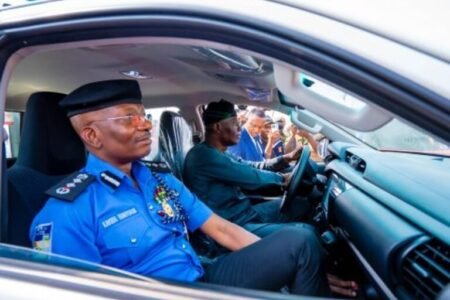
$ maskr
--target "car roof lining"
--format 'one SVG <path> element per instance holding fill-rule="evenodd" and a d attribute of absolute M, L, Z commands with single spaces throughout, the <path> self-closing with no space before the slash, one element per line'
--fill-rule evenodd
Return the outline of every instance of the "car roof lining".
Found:
<path fill-rule="evenodd" d="M 10 81 L 13 85 L 9 87 L 7 108 L 17 110 L 22 110 L 27 97 L 22 97 L 22 101 L 17 102 L 14 106 L 15 98 L 14 91 L 20 87 L 14 87 L 14 77 L 19 72 L 25 72 L 33 69 L 33 65 L 20 71 L 20 67 L 26 63 L 32 64 L 41 58 L 47 59 L 49 63 L 57 54 L 66 55 L 75 52 L 87 52 L 83 55 L 95 55 L 95 50 L 100 50 L 104 53 L 107 49 L 113 56 L 115 50 L 119 57 L 110 59 L 115 61 L 125 60 L 127 53 L 120 53 L 120 47 L 126 47 L 132 45 L 135 47 L 153 47 L 157 46 L 166 47 L 165 50 L 172 45 L 178 47 L 205 46 L 205 42 L 210 47 L 227 51 L 234 50 L 235 47 L 225 45 L 213 42 L 189 39 L 173 38 L 149 37 L 135 38 L 125 38 L 103 39 L 78 42 L 73 42 L 39 46 L 34 46 L 21 49 L 12 55 L 8 63 L 9 65 L 14 64 L 14 69 Z M 199 104 L 218 97 L 230 96 L 230 90 L 233 91 L 234 99 L 228 99 L 234 102 L 242 102 L 250 105 L 252 102 L 246 100 L 244 91 L 233 88 L 231 84 L 221 91 L 221 86 L 224 82 L 217 80 L 209 80 L 208 84 L 215 84 L 216 96 L 210 94 L 202 97 L 198 102 Z M 166 107 L 169 100 L 174 99 L 178 102 L 176 98 L 181 95 L 189 97 L 190 94 L 194 96 L 200 96 L 208 93 L 201 93 L 207 91 L 198 86 L 194 87 L 189 92 L 189 86 L 184 85 L 182 89 L 178 89 L 176 93 L 167 93 L 168 87 L 161 88 L 165 95 L 158 95 L 158 97 L 166 98 L 161 101 Z M 184 62 L 179 61 L 173 57 L 166 57 L 163 63 L 165 68 L 169 63 L 189 70 L 188 76 L 193 72 L 197 71 L 196 76 L 200 77 L 204 80 L 208 80 L 208 75 L 199 74 L 200 71 L 208 70 L 207 66 L 201 70 Z M 69 84 L 66 84 L 63 89 L 57 91 L 67 93 L 82 84 L 93 81 L 85 76 L 82 82 L 73 81 Z M 149 101 L 144 98 L 145 106 L 152 107 L 162 106 L 157 102 Z M 119 71 L 121 66 L 100 66 L 99 68 L 109 68 L 116 67 L 116 71 Z M 63 73 L 67 73 L 73 65 L 68 65 Z M 109 75 L 112 77 L 123 77 L 118 73 Z M 164 78 L 164 83 L 170 82 L 171 78 Z M 240 52 L 247 54 L 251 52 L 239 50 Z M 41 90 L 46 87 L 37 87 L 32 87 Z M 19 88 L 23 94 L 24 87 Z M 125 57 L 120 57 L 121 54 L 126 54 Z M 222 72 L 218 68 L 216 72 Z M 220 90 L 224 96 L 220 96 Z M 160 67 L 161 72 L 165 71 Z M 142 86 L 144 81 L 140 81 Z M 172 87 L 172 90 L 176 89 L 176 87 Z M 103 60 L 107 56 L 103 56 Z"/>
<path fill-rule="evenodd" d="M 9 110 L 22 111 L 30 94 L 39 91 L 49 91 L 68 93 L 80 85 L 100 79 L 124 78 L 119 72 L 127 67 L 141 69 L 155 78 L 139 81 L 144 95 L 143 103 L 147 107 L 177 106 L 182 108 L 187 99 L 190 106 L 203 104 L 223 98 L 235 103 L 251 105 L 258 105 L 276 109 L 282 107 L 275 91 L 271 102 L 257 103 L 248 100 L 243 87 L 248 86 L 258 89 L 276 90 L 278 87 L 284 93 L 296 99 L 301 99 L 298 104 L 327 119 L 352 127 L 345 112 L 329 108 L 329 103 L 320 103 L 320 97 L 313 95 L 299 95 L 290 87 L 283 83 L 291 82 L 290 74 L 302 71 L 277 59 L 237 47 L 220 43 L 196 39 L 163 37 L 133 37 L 129 38 L 112 38 L 25 47 L 14 53 L 7 65 L 15 65 L 11 75 L 6 106 Z M 255 57 L 264 64 L 271 64 L 275 70 L 283 70 L 284 72 L 271 72 L 261 75 L 239 73 L 222 68 L 215 63 L 199 56 L 191 49 L 195 47 L 211 48 Z M 361 117 L 364 122 L 355 123 L 358 128 L 364 123 L 364 129 L 371 130 L 384 124 L 392 116 L 384 110 L 372 109 L 376 104 L 368 103 L 372 107 L 366 111 L 378 111 L 369 119 Z M 42 76 L 42 69 L 49 71 L 48 76 Z M 51 82 L 57 82 L 57 86 L 52 86 Z M 25 77 L 29 81 L 22 81 Z"/>

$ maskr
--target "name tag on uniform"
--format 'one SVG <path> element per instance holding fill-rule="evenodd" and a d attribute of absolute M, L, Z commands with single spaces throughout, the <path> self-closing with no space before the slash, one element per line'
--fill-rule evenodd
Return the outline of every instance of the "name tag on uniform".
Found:
<path fill-rule="evenodd" d="M 118 214 L 117 215 L 117 216 L 119 220 L 123 220 L 127 218 L 136 214 L 137 214 L 137 210 L 134 208 L 130 208 L 132 209 L 129 209 Z"/>
<path fill-rule="evenodd" d="M 110 217 L 102 222 L 102 225 L 105 229 L 109 227 L 134 215 L 138 213 L 137 212 L 136 208 L 131 208 L 117 214 L 111 217 Z"/>
<path fill-rule="evenodd" d="M 37 250 L 47 252 L 51 252 L 52 236 L 53 223 L 47 223 L 45 224 L 41 224 L 35 227 L 35 234 L 33 244 L 33 248 Z"/>

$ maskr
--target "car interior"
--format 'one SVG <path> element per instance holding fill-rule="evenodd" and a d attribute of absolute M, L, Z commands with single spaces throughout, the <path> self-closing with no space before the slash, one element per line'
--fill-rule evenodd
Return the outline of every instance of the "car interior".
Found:
<path fill-rule="evenodd" d="M 353 132 L 371 132 L 402 119 L 360 95 L 356 91 L 345 88 L 312 72 L 257 52 L 226 44 L 198 39 L 147 37 L 143 38 L 112 38 L 29 46 L 16 51 L 10 60 L 5 111 L 21 115 L 19 137 L 10 133 L 11 153 L 3 181 L 7 183 L 7 193 L 3 189 L 2 210 L 2 230 L 6 232 L 1 242 L 30 248 L 28 232 L 32 219 L 46 201 L 45 191 L 65 177 L 81 168 L 85 164 L 86 152 L 58 103 L 64 96 L 83 84 L 101 80 L 126 78 L 135 79 L 140 83 L 145 109 L 177 107 L 180 112 L 164 111 L 154 129 L 160 146 L 150 160 L 167 163 L 175 176 L 182 180 L 183 162 L 188 150 L 203 139 L 204 129 L 200 114 L 209 102 L 225 99 L 237 105 L 257 106 L 289 115 L 293 124 L 314 134 L 320 133 L 330 141 L 325 159 L 320 162 L 311 160 L 309 151 L 305 149 L 296 165 L 291 182 L 284 197 L 282 210 L 289 210 L 292 204 L 302 200 L 304 209 L 301 220 L 316 227 L 328 253 L 328 264 L 331 272 L 344 278 L 356 280 L 362 286 L 360 299 L 401 298 L 435 299 L 444 289 L 450 289 L 450 236 L 449 231 L 450 157 L 439 153 L 410 153 L 398 151 L 381 151 Z M 337 95 L 350 101 L 345 106 L 329 95 Z M 209 248 L 211 242 L 207 240 L 202 242 Z M 20 143 L 12 143 L 15 137 Z"/>

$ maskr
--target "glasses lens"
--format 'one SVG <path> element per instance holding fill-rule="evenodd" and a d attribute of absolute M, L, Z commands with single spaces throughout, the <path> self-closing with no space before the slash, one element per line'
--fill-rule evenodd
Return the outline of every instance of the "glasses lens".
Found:
<path fill-rule="evenodd" d="M 151 114 L 149 119 L 149 115 L 133 115 L 129 117 L 133 126 L 138 126 L 143 124 L 144 122 L 149 121 L 151 122 Z"/>
<path fill-rule="evenodd" d="M 137 126 L 141 124 L 143 117 L 139 115 L 134 115 L 130 116 L 131 123 L 133 126 Z"/>

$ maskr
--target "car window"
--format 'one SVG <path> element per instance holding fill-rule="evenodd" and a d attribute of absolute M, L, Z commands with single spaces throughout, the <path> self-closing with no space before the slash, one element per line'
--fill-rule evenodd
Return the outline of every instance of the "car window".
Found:
<path fill-rule="evenodd" d="M 382 127 L 376 130 L 368 132 L 360 132 L 346 128 L 346 130 L 358 138 L 372 147 L 379 150 L 386 151 L 419 152 L 433 154 L 438 154 L 450 156 L 450 146 L 440 142 L 431 136 L 412 127 L 404 123 L 397 119 L 394 119 Z"/>
<path fill-rule="evenodd" d="M 6 158 L 17 158 L 19 148 L 20 138 L 21 117 L 21 113 L 17 112 L 5 112 L 4 124 L 3 127 L 8 137 L 5 141 Z"/>
<path fill-rule="evenodd" d="M 450 155 L 450 149 L 449 145 L 443 144 L 424 132 L 420 131 L 397 119 L 392 119 L 390 122 L 374 130 L 368 131 L 360 131 L 339 125 L 354 136 L 370 146 L 378 150 L 387 151 L 422 152 L 432 154 Z M 330 100 L 356 112 L 362 110 L 367 104 L 339 89 L 332 86 L 313 77 L 300 74 L 299 79 L 301 84 L 306 87 L 311 91 Z"/>
<path fill-rule="evenodd" d="M 306 146 L 313 150 L 311 155 L 313 160 L 321 162 L 322 158 L 319 152 L 325 153 L 325 149 L 319 149 L 319 147 L 323 148 L 324 144 L 319 143 L 324 137 L 321 133 L 315 134 L 302 130 L 302 133 L 297 126 L 290 121 L 290 116 L 282 112 L 275 110 L 270 110 L 265 107 L 236 105 L 235 108 L 237 112 L 239 122 L 242 126 L 247 119 L 248 115 L 253 108 L 256 108 L 264 110 L 266 116 L 266 120 L 263 131 L 259 135 L 260 142 L 266 159 L 280 156 L 292 151 L 301 145 Z M 275 135 L 276 140 L 272 144 L 272 153 L 267 147 L 269 140 L 269 136 L 275 131 L 279 131 L 280 135 L 278 140 Z"/>

